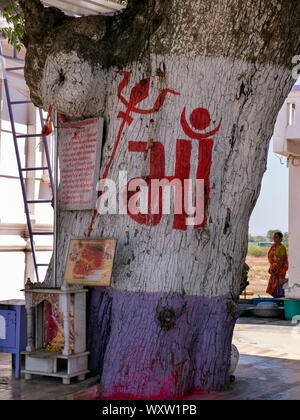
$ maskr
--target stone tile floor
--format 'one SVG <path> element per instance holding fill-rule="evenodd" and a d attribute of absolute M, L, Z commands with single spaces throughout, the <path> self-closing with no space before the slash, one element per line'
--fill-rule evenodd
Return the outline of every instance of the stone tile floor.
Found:
<path fill-rule="evenodd" d="M 251 318 L 239 318 L 235 329 L 233 341 L 240 351 L 240 359 L 238 367 L 235 373 L 236 379 L 227 392 L 206 394 L 194 393 L 186 396 L 184 400 L 285 400 L 300 399 L 300 326 L 294 325 L 290 321 Z M 29 400 L 90 399 L 97 395 L 98 389 L 94 378 L 81 382 L 74 381 L 69 385 L 63 385 L 57 378 L 35 377 L 30 381 L 15 380 L 12 375 L 10 355 L 0 353 L 0 400 Z"/>
<path fill-rule="evenodd" d="M 20 380 L 16 380 L 13 375 L 13 371 L 11 367 L 11 354 L 0 353 L 0 400 L 59 400 L 68 398 L 72 398 L 72 396 L 84 391 L 84 394 L 88 399 L 93 397 L 94 389 L 92 385 L 95 383 L 96 378 L 91 378 L 79 383 L 75 378 L 70 385 L 63 385 L 61 380 L 55 378 L 51 378 L 38 376 L 34 376 L 32 380 L 26 382 L 23 378 Z"/>

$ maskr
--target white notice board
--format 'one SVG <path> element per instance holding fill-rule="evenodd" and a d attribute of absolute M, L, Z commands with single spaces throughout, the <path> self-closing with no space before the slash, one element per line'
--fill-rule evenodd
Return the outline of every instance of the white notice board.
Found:
<path fill-rule="evenodd" d="M 58 142 L 60 170 L 60 192 L 59 196 L 60 208 L 63 210 L 88 210 L 96 208 L 97 193 L 96 188 L 100 173 L 100 166 L 103 131 L 103 118 L 94 118 L 91 119 L 73 122 L 68 122 L 61 125 L 58 130 Z"/>

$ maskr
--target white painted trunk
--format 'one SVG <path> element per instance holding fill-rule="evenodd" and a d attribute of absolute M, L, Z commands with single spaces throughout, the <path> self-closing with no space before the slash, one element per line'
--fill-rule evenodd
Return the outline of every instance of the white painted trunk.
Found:
<path fill-rule="evenodd" d="M 126 125 L 107 177 L 118 182 L 119 171 L 128 171 L 128 179 L 141 176 L 144 166 L 143 154 L 128 152 L 128 141 L 149 141 L 150 118 L 155 119 L 153 140 L 164 145 L 166 157 L 166 176 L 174 175 L 177 139 L 189 139 L 183 131 L 179 119 L 185 106 L 187 118 L 195 108 L 201 107 L 209 110 L 212 120 L 210 130 L 216 127 L 222 117 L 221 129 L 214 137 L 210 183 L 211 188 L 206 227 L 197 229 L 188 226 L 187 231 L 173 230 L 173 215 L 163 217 L 158 226 L 150 227 L 138 224 L 127 215 L 98 215 L 94 225 L 92 237 L 117 237 L 118 244 L 111 285 L 123 290 L 156 292 L 161 291 L 185 292 L 190 295 L 214 296 L 238 292 L 242 269 L 247 247 L 248 220 L 258 195 L 261 178 L 265 169 L 268 144 L 275 116 L 273 107 L 278 108 L 290 74 L 282 67 L 269 64 L 256 67 L 250 63 L 224 58 L 205 58 L 189 59 L 178 56 L 161 56 L 151 55 L 151 83 L 150 96 L 139 107 L 145 109 L 151 108 L 160 92 L 160 83 L 155 71 L 164 63 L 166 70 L 165 86 L 181 94 L 177 96 L 168 93 L 165 103 L 159 112 L 152 115 L 131 115 L 134 120 L 130 126 Z M 107 83 L 97 87 L 97 91 L 103 90 L 102 98 L 107 99 L 103 103 L 107 134 L 101 166 L 103 173 L 111 156 L 122 120 L 117 118 L 120 111 L 125 111 L 125 107 L 117 97 L 118 87 L 123 78 L 113 67 L 106 76 Z M 61 212 L 59 222 L 59 246 L 58 275 L 60 284 L 64 273 L 69 239 L 72 236 L 87 236 L 93 212 Z M 139 62 L 125 69 L 131 73 L 128 86 L 123 93 L 127 99 L 130 95 L 130 89 L 146 76 Z M 195 182 L 198 159 L 198 140 L 192 140 L 191 177 Z M 47 91 L 55 76 L 48 70 L 54 59 L 49 58 L 43 80 L 43 90 Z M 79 73 L 81 68 L 84 76 L 87 64 L 79 66 L 79 60 L 71 55 L 64 57 L 70 67 L 75 58 Z M 62 87 L 58 97 L 66 97 L 68 93 Z M 97 76 L 98 80 L 105 80 L 103 76 Z"/>
<path fill-rule="evenodd" d="M 237 301 L 247 247 L 248 220 L 258 196 L 263 173 L 266 167 L 267 151 L 277 113 L 292 85 L 291 59 L 299 44 L 299 28 L 295 31 L 299 9 L 299 0 L 247 1 L 242 4 L 237 0 L 192 0 L 188 6 L 180 0 L 135 1 L 133 9 L 113 18 L 96 17 L 73 20 L 53 11 L 45 11 L 37 0 L 20 0 L 26 16 L 27 40 L 26 78 L 35 103 L 47 109 L 50 104 L 71 119 L 104 116 L 105 132 L 100 175 L 118 182 L 120 171 L 128 171 L 128 180 L 138 177 L 173 177 L 179 173 L 192 179 L 204 177 L 206 190 L 206 220 L 204 225 L 196 229 L 190 226 L 184 231 L 175 214 L 165 215 L 154 227 L 141 224 L 128 215 L 97 215 L 91 237 L 115 237 L 118 241 L 110 288 L 94 289 L 90 296 L 88 342 L 92 352 L 90 362 L 92 371 L 101 371 L 101 382 L 104 395 L 130 398 L 171 397 L 181 395 L 191 389 L 221 389 L 228 384 L 232 334 L 237 314 Z M 70 236 L 87 237 L 93 211 L 61 212 L 58 218 L 58 284 L 62 284 Z M 39 16 L 47 25 L 34 26 Z M 200 140 L 200 134 L 214 132 Z M 151 114 L 136 109 L 151 110 Z M 52 277 L 49 269 L 47 282 Z"/>

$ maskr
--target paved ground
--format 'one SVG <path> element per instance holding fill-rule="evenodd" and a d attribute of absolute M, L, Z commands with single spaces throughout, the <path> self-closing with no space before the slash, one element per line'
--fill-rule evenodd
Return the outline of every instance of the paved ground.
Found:
<path fill-rule="evenodd" d="M 265 400 L 300 400 L 300 326 L 294 325 L 289 321 L 283 320 L 276 320 L 257 318 L 252 317 L 250 318 L 240 318 L 235 328 L 233 343 L 238 347 L 240 354 L 240 359 L 238 367 L 235 373 L 237 379 L 229 391 L 222 393 L 214 393 L 206 395 L 191 395 L 187 399 L 234 400 Z"/>
<path fill-rule="evenodd" d="M 11 365 L 11 355 L 0 353 L 0 400 L 53 400 L 70 398 L 74 395 L 83 391 L 87 399 L 93 396 L 94 389 L 92 385 L 95 383 L 95 379 L 90 379 L 83 382 L 78 382 L 75 380 L 69 385 L 63 385 L 60 379 L 54 378 L 41 377 L 35 376 L 31 381 L 25 381 L 24 379 L 16 380 L 13 376 Z"/>
<path fill-rule="evenodd" d="M 245 318 L 241 317 L 238 322 L 235 328 L 233 343 L 237 346 L 241 354 L 253 355 L 293 360 L 300 360 L 300 323 L 295 325 L 291 321 L 281 320 L 273 320 L 253 317 L 249 318 Z"/>
<path fill-rule="evenodd" d="M 300 333 L 300 327 L 293 325 L 289 321 L 252 318 L 240 318 L 236 326 L 233 341 L 241 352 L 240 361 L 236 373 L 236 380 L 229 390 L 223 393 L 193 394 L 186 397 L 187 400 L 229 400 L 262 399 L 283 400 L 300 399 Z M 23 399 L 47 400 L 56 399 L 91 399 L 97 391 L 94 378 L 81 383 L 75 382 L 70 385 L 63 385 L 58 379 L 36 377 L 32 380 L 27 382 L 23 380 L 18 381 L 13 378 L 10 363 L 10 355 L 0 354 L 0 400 Z"/>

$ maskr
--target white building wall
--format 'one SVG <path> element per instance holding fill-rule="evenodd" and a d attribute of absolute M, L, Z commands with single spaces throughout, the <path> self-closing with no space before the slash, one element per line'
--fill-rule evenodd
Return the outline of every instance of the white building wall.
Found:
<path fill-rule="evenodd" d="M 299 240 L 300 236 L 300 85 L 296 85 L 286 100 L 278 115 L 274 131 L 273 145 L 273 151 L 288 158 L 289 172 L 289 270 L 288 274 L 289 282 L 289 289 L 286 295 L 290 298 L 296 298 L 300 299 L 300 244 Z"/>
<path fill-rule="evenodd" d="M 300 85 L 296 85 L 291 92 L 285 102 L 278 115 L 274 130 L 273 143 L 273 152 L 289 157 L 290 156 L 295 156 L 300 157 Z M 293 116 L 293 121 L 289 121 L 291 116 L 290 110 L 293 103 L 295 107 L 295 112 Z"/>
<path fill-rule="evenodd" d="M 299 242 L 300 234 L 300 165 L 296 166 L 290 165 L 289 174 L 289 289 L 298 284 L 300 285 L 300 246 Z"/>

